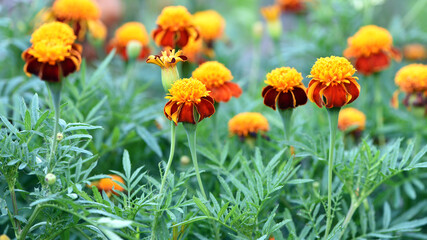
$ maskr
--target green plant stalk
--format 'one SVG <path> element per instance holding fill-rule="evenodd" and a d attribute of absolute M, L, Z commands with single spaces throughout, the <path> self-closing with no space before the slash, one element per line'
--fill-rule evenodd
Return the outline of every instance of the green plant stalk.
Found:
<path fill-rule="evenodd" d="M 380 75 L 377 73 L 374 80 L 375 84 L 374 89 L 375 87 L 375 97 L 376 115 L 376 123 L 377 131 L 381 130 L 384 126 L 383 119 L 382 97 L 380 82 Z M 385 143 L 385 136 L 381 133 L 377 133 L 378 137 L 379 145 L 384 145 Z"/>
<path fill-rule="evenodd" d="M 61 92 L 63 85 L 63 80 L 65 80 L 61 78 L 59 82 L 48 82 L 47 85 L 51 92 L 53 105 L 55 114 L 55 120 L 53 133 L 51 146 L 49 159 L 48 162 L 48 172 L 52 172 L 52 162 L 55 157 L 57 144 L 57 136 L 59 123 L 60 113 L 60 106 Z"/>
<path fill-rule="evenodd" d="M 283 124 L 284 130 L 284 140 L 287 141 L 289 140 L 289 135 L 291 123 L 291 119 L 293 112 L 293 108 L 291 108 L 289 109 L 283 110 L 279 109 L 278 111 L 280 115 Z"/>
<path fill-rule="evenodd" d="M 14 225 L 15 235 L 19 235 L 19 233 L 21 230 L 20 222 L 14 216 L 18 214 L 18 208 L 16 198 L 16 194 L 14 190 L 15 182 L 14 178 L 12 181 L 8 181 L 9 193 L 10 191 L 11 196 L 12 204 L 14 212 L 12 217 L 14 218 L 10 220 L 14 221 Z"/>
<path fill-rule="evenodd" d="M 32 226 L 37 217 L 40 212 L 42 208 L 40 205 L 37 205 L 30 217 L 27 223 L 20 234 L 17 237 L 18 240 L 25 240 L 27 234 L 29 230 Z"/>
<path fill-rule="evenodd" d="M 342 228 L 340 235 L 340 239 L 342 238 L 344 234 L 347 227 L 351 220 L 353 215 L 360 205 L 360 199 L 358 200 L 356 200 L 356 198 L 353 194 L 351 197 L 351 204 L 349 209 L 346 215 L 345 219 L 343 223 Z"/>
<path fill-rule="evenodd" d="M 340 110 L 340 107 L 336 108 L 327 108 L 329 123 L 330 137 L 329 141 L 330 145 L 329 146 L 328 169 L 328 196 L 327 217 L 327 221 L 325 233 L 325 239 L 326 239 L 329 233 L 332 223 L 332 217 L 333 217 L 331 213 L 332 209 L 332 186 L 333 164 L 334 152 L 336 136 L 336 132 L 338 124 L 338 118 Z"/>
<path fill-rule="evenodd" d="M 197 158 L 196 145 L 196 134 L 197 124 L 186 123 L 182 123 L 186 131 L 190 150 L 192 157 L 193 163 L 195 170 L 198 183 L 202 194 L 207 201 L 207 197 L 205 193 L 202 181 L 200 175 Z"/>

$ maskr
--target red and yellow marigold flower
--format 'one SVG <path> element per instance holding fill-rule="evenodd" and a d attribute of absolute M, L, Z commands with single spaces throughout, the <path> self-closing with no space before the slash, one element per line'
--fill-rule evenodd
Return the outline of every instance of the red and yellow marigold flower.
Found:
<path fill-rule="evenodd" d="M 90 22 L 98 22 L 97 25 L 102 24 L 99 19 L 101 15 L 99 7 L 94 0 L 55 0 L 52 7 L 52 14 L 55 20 L 66 23 L 71 25 L 76 35 L 79 40 L 83 40 L 85 36 L 87 29 L 89 28 Z M 94 29 L 93 27 L 88 30 Z"/>
<path fill-rule="evenodd" d="M 240 113 L 235 116 L 229 120 L 228 124 L 229 132 L 233 135 L 237 135 L 242 138 L 250 136 L 255 137 L 259 133 L 264 133 L 269 131 L 269 124 L 266 118 L 262 114 L 255 112 L 243 112 L 245 113 Z"/>
<path fill-rule="evenodd" d="M 282 68 L 277 68 L 267 74 L 265 82 L 268 86 L 264 87 L 262 91 L 262 96 L 264 99 L 264 104 L 276 111 L 276 105 L 279 109 L 283 110 L 296 107 L 302 105 L 306 104 L 307 100 L 307 96 L 305 90 L 306 89 L 302 82 L 303 78 L 301 74 L 293 68 L 285 67 L 280 67 Z"/>
<path fill-rule="evenodd" d="M 393 39 L 390 33 L 386 29 L 373 25 L 369 25 L 363 27 L 354 35 L 348 39 L 348 47 L 344 52 L 345 57 L 353 61 L 357 70 L 363 74 L 367 75 L 384 70 L 389 66 L 392 58 L 400 61 L 400 54 L 398 50 L 393 47 Z"/>
<path fill-rule="evenodd" d="M 169 99 L 164 108 L 164 114 L 168 119 L 173 121 L 176 125 L 180 122 L 185 122 L 195 124 L 205 118 L 213 115 L 215 111 L 213 98 L 209 96 L 209 92 L 204 84 L 199 80 L 192 78 L 185 78 L 179 80 L 172 84 L 172 86 L 169 90 L 169 95 L 165 98 Z"/>
<path fill-rule="evenodd" d="M 405 106 L 409 107 L 411 105 L 420 106 L 424 104 L 423 95 L 427 90 L 427 65 L 419 64 L 411 64 L 402 68 L 396 73 L 395 80 L 396 85 L 399 87 L 399 90 L 395 92 L 392 101 L 392 106 L 397 107 L 399 102 L 397 101 L 398 95 L 401 91 L 406 93 L 406 96 L 403 102 Z M 410 104 L 409 102 L 410 98 L 414 94 L 418 96 L 414 103 Z"/>
<path fill-rule="evenodd" d="M 342 57 L 330 56 L 332 57 L 318 58 L 311 70 L 311 75 L 306 77 L 312 78 L 309 84 L 307 91 L 308 98 L 319 107 L 325 106 L 328 108 L 341 107 L 352 102 L 358 98 L 360 90 L 360 85 L 355 81 L 359 78 L 352 76 L 355 74 L 356 70 L 348 60 Z"/>
<path fill-rule="evenodd" d="M 74 43 L 76 38 L 71 27 L 66 24 L 59 22 L 52 22 L 44 24 L 33 33 L 31 40 L 32 46 L 22 53 L 22 57 L 26 63 L 24 67 L 25 72 L 29 77 L 32 73 L 37 76 L 42 80 L 53 82 L 57 82 L 61 81 L 61 78 L 69 75 L 69 74 L 79 70 L 81 62 L 81 53 L 82 49 L 80 45 Z"/>
<path fill-rule="evenodd" d="M 117 52 L 121 55 L 124 60 L 128 60 L 129 58 L 127 52 L 127 46 L 129 42 L 134 41 L 138 42 L 141 46 L 141 50 L 137 58 L 137 59 L 141 60 L 146 58 L 150 51 L 148 46 L 149 38 L 145 27 L 142 23 L 136 22 L 128 22 L 123 25 L 116 30 L 114 37 L 110 42 L 108 48 L 109 51 L 116 47 Z"/>
<path fill-rule="evenodd" d="M 198 39 L 199 35 L 199 32 L 194 24 L 193 17 L 184 6 L 168 6 L 163 9 L 161 13 L 157 19 L 157 28 L 152 32 L 152 36 L 157 45 L 165 47 L 169 47 L 173 48 L 177 47 L 181 48 L 187 45 L 190 38 Z"/>
<path fill-rule="evenodd" d="M 233 78 L 233 77 L 229 69 L 226 68 L 223 64 L 216 61 L 209 61 L 202 64 L 192 73 L 192 77 L 201 81 L 206 87 L 209 92 L 210 90 L 210 96 L 217 102 L 227 102 L 233 97 L 237 98 L 241 95 L 242 91 L 240 87 L 235 83 L 230 82 Z"/>
<path fill-rule="evenodd" d="M 409 45 L 405 45 L 403 49 L 403 54 L 406 59 L 411 60 L 423 60 L 427 58 L 427 51 L 425 47 L 421 44 L 407 44 Z"/>
<path fill-rule="evenodd" d="M 276 0 L 276 3 L 281 7 L 283 11 L 287 11 L 297 13 L 304 11 L 306 8 L 306 4 L 307 0 Z"/>
<path fill-rule="evenodd" d="M 362 131 L 365 129 L 366 121 L 366 117 L 364 113 L 354 108 L 349 107 L 349 108 L 342 109 L 339 114 L 338 123 L 338 128 L 343 131 L 345 131 L 351 127 L 355 127 L 356 128 L 352 131 L 358 132 Z"/>
<path fill-rule="evenodd" d="M 115 191 L 119 191 L 121 192 L 125 190 L 124 189 L 120 184 L 116 183 L 119 182 L 123 184 L 125 183 L 121 176 L 116 175 L 112 174 L 111 175 L 107 175 L 111 177 L 109 178 L 104 178 L 98 181 L 94 182 L 92 182 L 89 186 L 89 187 L 93 186 L 97 187 L 99 191 L 104 191 L 109 197 L 112 194 L 118 195 Z M 113 191 L 113 189 L 116 190 L 114 191 Z"/>
<path fill-rule="evenodd" d="M 222 37 L 225 27 L 225 21 L 223 17 L 217 12 L 213 10 L 208 10 L 204 11 L 197 12 L 193 15 L 194 19 L 194 23 L 198 28 L 201 37 L 207 42 L 213 41 Z"/>

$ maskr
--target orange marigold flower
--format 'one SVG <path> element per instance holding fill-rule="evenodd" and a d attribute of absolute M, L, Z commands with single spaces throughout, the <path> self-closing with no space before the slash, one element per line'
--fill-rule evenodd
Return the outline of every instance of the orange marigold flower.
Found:
<path fill-rule="evenodd" d="M 283 9 L 281 10 L 297 13 L 304 11 L 306 8 L 306 4 L 307 0 L 276 0 L 276 3 Z"/>
<path fill-rule="evenodd" d="M 274 5 L 270 6 L 262 7 L 260 11 L 261 11 L 261 13 L 267 22 L 273 22 L 278 21 L 281 13 L 280 7 L 277 5 Z"/>
<path fill-rule="evenodd" d="M 129 58 L 127 52 L 127 46 L 130 41 L 135 41 L 141 44 L 141 50 L 139 55 L 137 59 L 141 60 L 146 58 L 150 51 L 148 46 L 149 40 L 148 34 L 145 27 L 142 23 L 136 22 L 129 22 L 124 24 L 116 30 L 114 37 L 110 42 L 108 47 L 108 51 L 110 51 L 114 48 L 116 48 L 117 52 L 121 55 L 123 59 L 127 61 Z"/>
<path fill-rule="evenodd" d="M 124 181 L 120 176 L 116 175 L 108 175 L 112 178 L 104 178 L 100 180 L 97 184 L 97 188 L 101 191 L 105 191 L 107 193 L 113 193 L 117 195 L 118 194 L 114 192 L 113 189 L 117 191 L 123 191 L 124 189 L 122 186 L 115 182 L 116 181 L 121 183 L 124 184 Z"/>
<path fill-rule="evenodd" d="M 400 54 L 398 50 L 393 47 L 393 40 L 391 35 L 386 29 L 373 25 L 370 25 L 360 28 L 356 34 L 348 39 L 348 47 L 344 52 L 345 57 L 353 60 L 357 70 L 363 74 L 367 75 L 384 70 L 389 66 L 392 58 L 400 61 Z"/>
<path fill-rule="evenodd" d="M 208 10 L 204 11 L 197 12 L 193 15 L 194 17 L 194 21 L 195 25 L 199 28 L 200 34 L 203 39 L 207 41 L 212 41 L 221 37 L 222 37 L 225 27 L 225 21 L 223 17 L 217 12 L 213 10 Z"/>
<path fill-rule="evenodd" d="M 229 132 L 233 134 L 237 135 L 242 138 L 250 136 L 255 136 L 259 133 L 264 133 L 269 131 L 269 125 L 267 120 L 262 114 L 255 112 L 243 112 L 245 113 L 240 113 L 235 116 L 229 120 L 228 124 Z"/>
<path fill-rule="evenodd" d="M 230 82 L 233 78 L 233 77 L 229 69 L 226 68 L 223 64 L 216 61 L 209 61 L 202 64 L 196 69 L 192 72 L 192 77 L 201 81 L 206 87 L 210 91 L 210 95 L 215 101 L 220 102 L 227 102 L 233 97 L 237 98 L 241 95 L 242 91 L 240 87 L 235 83 Z"/>
<path fill-rule="evenodd" d="M 183 55 L 182 49 L 175 52 L 175 49 L 171 49 L 173 50 L 169 50 L 163 51 L 162 50 L 161 55 L 150 55 L 145 62 L 155 64 L 159 66 L 163 69 L 164 68 L 170 68 L 175 67 L 178 62 L 185 61 L 187 60 L 187 57 Z"/>
<path fill-rule="evenodd" d="M 54 82 L 59 82 L 62 77 L 66 77 L 71 73 L 79 70 L 81 62 L 81 53 L 82 49 L 80 45 L 74 43 L 76 37 L 74 34 L 72 29 L 66 24 L 58 22 L 45 23 L 33 33 L 31 38 L 32 46 L 22 53 L 22 57 L 26 63 L 24 67 L 24 71 L 29 77 L 32 74 L 36 75 L 42 80 Z"/>
<path fill-rule="evenodd" d="M 405 45 L 403 49 L 403 54 L 406 59 L 411 60 L 423 60 L 427 58 L 427 51 L 425 47 L 421 44 L 407 44 L 409 45 Z"/>
<path fill-rule="evenodd" d="M 332 57 L 318 58 L 311 70 L 311 75 L 306 77 L 312 78 L 309 84 L 307 91 L 308 98 L 313 102 L 317 104 L 318 108 L 324 105 L 328 108 L 341 107 L 352 102 L 359 97 L 360 87 L 356 80 L 359 78 L 353 76 L 356 70 L 348 60 L 342 57 L 330 56 Z"/>
<path fill-rule="evenodd" d="M 351 127 L 357 127 L 353 130 L 356 131 L 362 131 L 365 129 L 366 121 L 366 117 L 364 113 L 354 108 L 349 107 L 349 108 L 342 109 L 339 114 L 338 123 L 338 128 L 343 131 L 345 131 Z"/>
<path fill-rule="evenodd" d="M 283 110 L 296 107 L 302 105 L 306 104 L 307 100 L 307 96 L 305 90 L 306 89 L 302 82 L 303 78 L 301 74 L 296 69 L 287 67 L 280 67 L 282 68 L 277 68 L 267 74 L 265 82 L 268 86 L 264 87 L 262 91 L 262 96 L 264 99 L 264 104 L 276 111 L 276 105 Z"/>
<path fill-rule="evenodd" d="M 183 53 L 188 59 L 189 62 L 197 63 L 201 63 L 203 60 L 201 56 L 203 49 L 203 43 L 202 38 L 199 38 L 196 40 L 192 38 L 190 38 L 188 44 L 182 49 Z"/>
<path fill-rule="evenodd" d="M 157 28 L 152 33 L 153 38 L 157 45 L 165 47 L 169 47 L 173 48 L 177 47 L 181 48 L 187 45 L 189 38 L 193 38 L 197 39 L 199 35 L 198 31 L 194 24 L 192 15 L 188 11 L 184 6 L 168 6 L 163 9 L 157 20 Z"/>
<path fill-rule="evenodd" d="M 391 101 L 392 106 L 396 108 L 398 107 L 398 96 L 401 91 L 405 92 L 406 96 L 402 103 L 407 107 L 414 106 L 422 106 L 426 104 L 425 96 L 423 96 L 427 91 L 427 65 L 419 64 L 410 64 L 400 69 L 396 74 L 395 78 L 395 82 L 399 89 L 395 92 Z M 411 100 L 411 96 L 415 94 L 416 95 L 415 99 Z"/>
<path fill-rule="evenodd" d="M 204 84 L 198 80 L 193 78 L 185 78 L 179 80 L 172 84 L 172 86 L 169 90 L 169 96 L 165 97 L 169 99 L 164 108 L 164 115 L 170 120 L 174 121 L 176 125 L 180 122 L 185 122 L 195 124 L 205 118 L 213 115 L 215 111 L 213 98 L 209 96 L 209 92 Z"/>

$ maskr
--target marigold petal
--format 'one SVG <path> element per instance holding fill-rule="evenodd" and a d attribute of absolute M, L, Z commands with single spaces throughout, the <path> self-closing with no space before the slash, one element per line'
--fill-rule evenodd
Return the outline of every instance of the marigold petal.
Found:
<path fill-rule="evenodd" d="M 181 122 L 186 122 L 194 124 L 196 123 L 194 119 L 194 104 L 192 103 L 186 103 L 182 104 L 182 107 L 178 115 L 178 121 Z"/>
<path fill-rule="evenodd" d="M 284 109 L 294 108 L 295 106 L 295 99 L 291 92 L 292 91 L 287 91 L 289 92 L 281 92 L 277 98 L 278 99 L 277 104 L 279 108 L 279 109 L 286 110 Z"/>
<path fill-rule="evenodd" d="M 208 99 L 204 98 L 202 98 L 200 103 L 196 105 L 197 112 L 200 114 L 199 122 L 205 118 L 208 117 L 212 116 L 215 112 L 215 108 L 213 104 Z"/>
<path fill-rule="evenodd" d="M 177 46 L 181 48 L 187 45 L 187 44 L 189 40 L 189 34 L 186 29 L 181 29 L 181 30 L 177 32 L 178 35 L 177 40 L 178 38 L 176 45 L 177 43 Z"/>
<path fill-rule="evenodd" d="M 350 82 L 351 83 L 344 83 L 346 90 L 351 96 L 351 98 L 349 102 L 347 103 L 350 103 L 357 99 L 359 95 L 360 91 L 360 86 L 355 80 L 351 79 Z"/>
<path fill-rule="evenodd" d="M 263 98 L 267 92 L 271 89 L 275 87 L 269 85 L 265 87 L 262 89 L 262 94 L 261 94 Z"/>
<path fill-rule="evenodd" d="M 211 92 L 210 91 L 210 96 L 213 97 L 214 100 L 218 102 L 227 102 L 231 99 L 232 95 L 230 90 L 227 86 L 223 85 L 209 89 Z"/>
<path fill-rule="evenodd" d="M 231 82 L 227 82 L 223 84 L 225 85 L 230 89 L 232 96 L 236 98 L 240 97 L 241 93 L 242 95 L 242 90 L 238 84 Z"/>
<path fill-rule="evenodd" d="M 307 95 L 310 100 L 315 103 L 316 103 L 317 106 L 321 108 L 323 105 L 324 104 L 322 99 L 321 92 L 325 87 L 323 84 L 318 81 L 312 80 L 309 85 L 309 87 L 307 90 Z"/>
<path fill-rule="evenodd" d="M 299 106 L 304 105 L 306 104 L 308 99 L 307 100 L 307 95 L 305 90 L 304 89 L 299 87 L 295 87 L 292 93 L 294 96 L 296 102 L 295 103 L 295 107 Z"/>
<path fill-rule="evenodd" d="M 274 89 L 270 89 L 264 96 L 264 104 L 269 107 L 273 109 L 274 110 L 276 110 L 276 103 L 277 97 L 279 93 Z"/>
<path fill-rule="evenodd" d="M 326 102 L 325 106 L 328 108 L 337 107 L 341 107 L 347 104 L 349 97 L 345 89 L 342 85 L 338 84 L 339 85 L 331 85 L 325 88 L 323 92 L 323 94 L 326 98 Z"/>

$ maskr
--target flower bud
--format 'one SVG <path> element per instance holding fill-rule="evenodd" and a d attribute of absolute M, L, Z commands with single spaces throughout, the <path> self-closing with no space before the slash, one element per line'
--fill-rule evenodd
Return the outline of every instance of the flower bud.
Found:
<path fill-rule="evenodd" d="M 254 38 L 256 42 L 259 42 L 261 40 L 263 33 L 264 30 L 262 22 L 258 21 L 254 23 L 252 27 L 252 33 Z"/>
<path fill-rule="evenodd" d="M 64 133 L 58 132 L 56 137 L 57 141 L 59 141 L 63 140 L 64 137 L 63 134 Z"/>
<path fill-rule="evenodd" d="M 126 46 L 126 49 L 127 55 L 129 59 L 137 59 L 140 54 L 142 49 L 142 45 L 139 41 L 133 40 L 130 40 Z"/>
<path fill-rule="evenodd" d="M 166 92 L 170 89 L 173 83 L 179 79 L 179 74 L 178 70 L 176 66 L 172 66 L 174 67 L 166 68 L 162 68 L 161 72 L 162 82 L 163 87 Z"/>
<path fill-rule="evenodd" d="M 280 20 L 275 20 L 277 21 L 268 21 L 267 24 L 267 29 L 270 36 L 274 41 L 278 41 L 279 40 L 282 33 L 282 25 Z"/>
<path fill-rule="evenodd" d="M 48 184 L 49 185 L 53 185 L 56 181 L 56 176 L 53 174 L 52 173 L 48 173 L 47 175 L 46 173 L 45 180 Z"/>
<path fill-rule="evenodd" d="M 191 160 L 187 155 L 183 155 L 182 157 L 181 155 L 180 162 L 183 166 L 184 164 L 184 166 L 189 164 Z"/>

